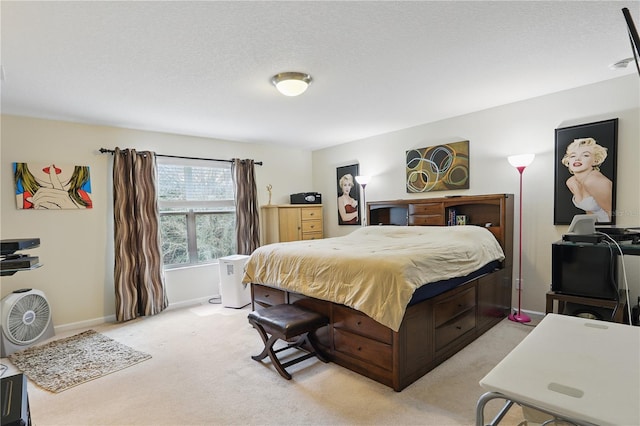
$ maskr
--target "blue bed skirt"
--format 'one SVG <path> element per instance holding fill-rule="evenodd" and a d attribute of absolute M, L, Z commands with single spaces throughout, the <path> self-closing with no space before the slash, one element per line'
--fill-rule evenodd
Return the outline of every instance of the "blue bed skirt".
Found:
<path fill-rule="evenodd" d="M 493 261 L 472 273 L 462 277 L 458 277 L 446 280 L 443 280 L 432 283 L 426 284 L 416 289 L 408 305 L 409 306 L 434 297 L 469 281 L 499 269 L 501 265 L 501 261 Z"/>

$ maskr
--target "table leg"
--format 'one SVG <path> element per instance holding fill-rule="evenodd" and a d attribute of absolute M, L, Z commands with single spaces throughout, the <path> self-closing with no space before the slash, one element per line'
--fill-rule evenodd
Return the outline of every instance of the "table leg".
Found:
<path fill-rule="evenodd" d="M 580 420 L 544 409 L 541 408 L 529 403 L 525 403 L 515 398 L 509 397 L 498 392 L 487 392 L 479 398 L 476 408 L 476 426 L 497 426 L 514 403 L 523 406 L 529 407 L 550 415 L 554 418 L 554 423 L 559 420 L 575 426 L 596 426 L 595 424 L 585 421 Z M 492 422 L 487 425 L 484 424 L 484 410 L 487 403 L 494 399 L 504 399 L 506 402 L 504 406 L 492 421 Z"/>
<path fill-rule="evenodd" d="M 615 322 L 620 323 L 624 323 L 624 314 L 626 306 L 626 301 L 621 300 L 620 303 L 618 303 L 613 320 Z"/>
<path fill-rule="evenodd" d="M 546 297 L 546 303 L 545 312 L 546 314 L 553 313 L 554 311 L 554 301 L 553 297 L 549 294 L 547 294 Z"/>
<path fill-rule="evenodd" d="M 505 403 L 504 405 L 494 419 L 487 425 L 492 426 L 498 425 L 512 406 L 514 402 L 508 399 L 503 395 L 498 393 L 492 392 L 488 392 L 481 396 L 478 401 L 476 409 L 476 426 L 488 426 L 484 424 L 484 409 L 487 402 L 494 399 L 505 399 Z"/>

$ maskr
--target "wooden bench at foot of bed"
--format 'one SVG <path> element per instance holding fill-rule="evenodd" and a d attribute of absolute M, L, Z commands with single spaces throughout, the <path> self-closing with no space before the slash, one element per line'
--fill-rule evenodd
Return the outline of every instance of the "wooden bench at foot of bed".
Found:
<path fill-rule="evenodd" d="M 342 305 L 316 299 L 264 285 L 252 284 L 252 298 L 255 307 L 284 303 L 296 304 L 317 312 L 329 318 L 329 325 L 318 330 L 316 334 L 320 348 L 329 360 L 399 391 L 405 388 L 470 343 L 504 318 L 510 311 L 511 270 L 502 269 L 471 281 L 445 293 L 408 307 L 399 331 L 395 332 L 358 311 Z"/>

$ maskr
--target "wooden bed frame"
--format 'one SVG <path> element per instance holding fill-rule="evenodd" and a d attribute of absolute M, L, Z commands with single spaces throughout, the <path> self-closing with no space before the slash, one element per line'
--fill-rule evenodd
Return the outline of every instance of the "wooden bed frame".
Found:
<path fill-rule="evenodd" d="M 265 285 L 252 284 L 252 308 L 283 303 L 293 303 L 326 315 L 329 319 L 329 325 L 317 331 L 320 347 L 328 359 L 353 371 L 400 391 L 452 356 L 503 319 L 511 311 L 513 243 L 513 195 L 509 194 L 367 202 L 369 225 L 445 225 L 451 216 L 466 215 L 467 223 L 486 227 L 494 234 L 505 252 L 505 258 L 500 268 L 436 296 L 409 306 L 406 311 L 399 331 L 395 332 L 360 312 L 340 304 L 325 301 Z"/>

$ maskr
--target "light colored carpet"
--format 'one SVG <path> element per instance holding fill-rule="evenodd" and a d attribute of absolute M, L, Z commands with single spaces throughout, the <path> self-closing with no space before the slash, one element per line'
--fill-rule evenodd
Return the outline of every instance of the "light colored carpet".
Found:
<path fill-rule="evenodd" d="M 31 384 L 29 394 L 33 422 L 38 426 L 61 425 L 378 425 L 474 425 L 476 401 L 484 392 L 477 382 L 529 333 L 532 327 L 505 320 L 450 359 L 399 393 L 332 363 L 327 364 L 311 359 L 289 367 L 294 379 L 286 381 L 267 362 L 259 363 L 249 357 L 261 352 L 263 344 L 258 334 L 247 322 L 248 307 L 238 310 L 205 303 L 200 306 L 166 311 L 157 316 L 139 319 L 122 324 L 107 324 L 93 328 L 110 337 L 152 355 L 150 360 L 55 395 Z M 522 418 L 521 409 L 513 407 L 502 425 L 517 425 Z M 486 418 L 491 419 L 501 405 L 488 405 Z"/>
<path fill-rule="evenodd" d="M 24 350 L 8 355 L 11 362 L 33 382 L 46 390 L 57 393 L 128 367 L 151 358 L 148 354 L 135 350 L 93 330 L 89 330 L 73 336 L 55 340 L 45 344 L 33 346 Z"/>

